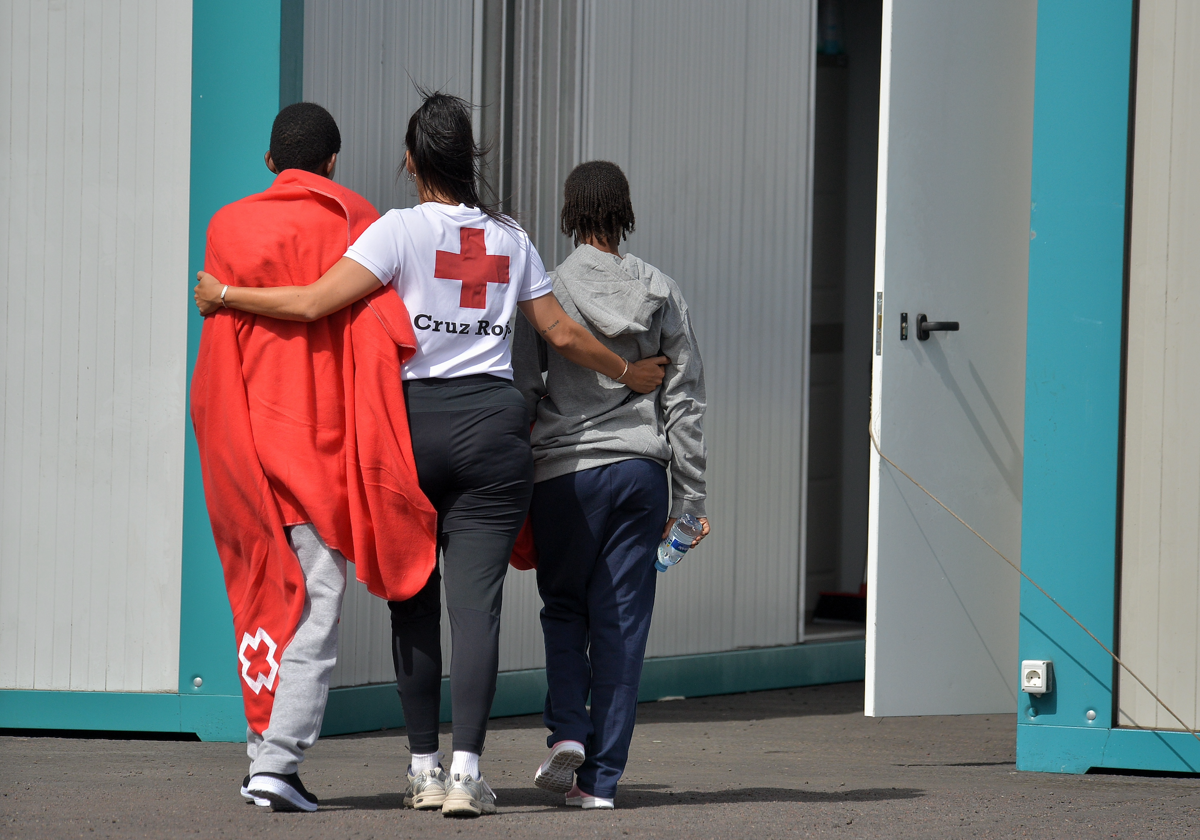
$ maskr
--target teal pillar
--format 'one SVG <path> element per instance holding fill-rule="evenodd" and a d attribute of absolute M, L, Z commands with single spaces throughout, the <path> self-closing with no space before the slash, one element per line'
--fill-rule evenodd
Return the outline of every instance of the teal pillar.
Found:
<path fill-rule="evenodd" d="M 188 388 L 199 345 L 202 321 L 190 299 L 195 272 L 203 268 L 206 231 L 211 215 L 223 205 L 267 188 L 273 179 L 263 161 L 280 98 L 281 3 L 238 0 L 195 0 L 193 24 L 193 55 L 189 278 L 180 304 L 188 307 Z M 245 731 L 232 620 L 221 569 L 209 525 L 195 437 L 189 420 L 186 438 L 179 671 L 182 729 L 200 732 L 202 738 L 243 738 Z"/>
<path fill-rule="evenodd" d="M 1127 214 L 1136 4 L 1130 0 L 1041 0 L 1038 10 L 1029 279 L 1022 555 L 1022 567 L 1111 649 L 1117 644 L 1119 484 Z M 1114 728 L 1115 664 L 1109 655 L 1038 591 L 1023 581 L 1020 602 L 1020 658 L 1054 660 L 1054 691 L 1042 697 L 1022 694 L 1018 712 L 1017 763 L 1019 769 L 1079 773 L 1095 767 L 1193 772 L 1200 770 L 1200 745 L 1190 735 Z"/>

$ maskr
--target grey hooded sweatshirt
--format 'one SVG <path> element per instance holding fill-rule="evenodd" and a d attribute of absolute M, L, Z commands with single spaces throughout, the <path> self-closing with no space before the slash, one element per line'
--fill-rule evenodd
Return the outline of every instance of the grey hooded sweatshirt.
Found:
<path fill-rule="evenodd" d="M 647 458 L 671 469 L 671 516 L 705 516 L 705 486 L 706 450 L 701 427 L 706 401 L 702 363 L 686 302 L 674 280 L 631 254 L 621 258 L 582 244 L 552 273 L 554 293 L 568 315 L 591 331 L 606 346 L 630 361 L 662 354 L 670 359 L 661 388 L 644 396 L 603 375 L 574 364 L 549 349 L 522 314 L 517 316 L 513 347 L 514 382 L 521 390 L 530 408 L 536 482 L 629 459 Z"/>

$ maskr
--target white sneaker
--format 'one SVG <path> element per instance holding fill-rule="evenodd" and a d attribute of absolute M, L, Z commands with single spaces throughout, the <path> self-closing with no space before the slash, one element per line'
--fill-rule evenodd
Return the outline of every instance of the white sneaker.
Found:
<path fill-rule="evenodd" d="M 273 811 L 292 811 L 315 812 L 319 808 L 318 798 L 305 788 L 297 773 L 285 774 L 262 772 L 253 775 L 247 787 L 248 793 L 256 798 L 262 798 L 268 800 Z"/>
<path fill-rule="evenodd" d="M 260 807 L 267 807 L 271 804 L 269 800 L 264 798 L 253 795 L 249 791 L 249 784 L 251 779 L 250 775 L 246 775 L 241 784 L 240 793 L 247 803 L 252 803 Z"/>
<path fill-rule="evenodd" d="M 404 799 L 404 806 L 418 810 L 436 810 L 442 807 L 446 797 L 447 777 L 445 770 L 439 765 L 435 770 L 414 774 L 410 766 L 407 772 L 408 787 Z"/>
<path fill-rule="evenodd" d="M 614 799 L 592 796 L 587 794 L 579 788 L 576 783 L 564 796 L 564 805 L 571 807 L 580 807 L 585 810 L 611 810 L 615 808 Z"/>
<path fill-rule="evenodd" d="M 468 774 L 454 774 L 447 779 L 445 797 L 441 810 L 443 816 L 477 817 L 496 813 L 495 795 L 487 782 L 480 778 L 475 778 Z"/>
<path fill-rule="evenodd" d="M 613 799 L 585 795 L 583 795 L 581 805 L 583 810 L 611 810 L 615 808 L 615 804 Z"/>
<path fill-rule="evenodd" d="M 535 774 L 534 783 L 539 788 L 558 793 L 568 793 L 573 788 L 574 772 L 585 760 L 584 745 L 576 741 L 565 740 L 556 743 L 551 749 L 547 757 L 539 767 Z"/>

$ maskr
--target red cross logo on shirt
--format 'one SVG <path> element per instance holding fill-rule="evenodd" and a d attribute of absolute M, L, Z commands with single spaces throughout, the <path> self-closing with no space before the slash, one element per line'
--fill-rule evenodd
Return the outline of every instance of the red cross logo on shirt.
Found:
<path fill-rule="evenodd" d="M 460 308 L 486 309 L 488 283 L 509 284 L 509 257 L 504 255 L 489 255 L 486 251 L 484 229 L 462 228 L 460 232 L 460 253 L 436 250 L 435 278 L 461 281 Z"/>

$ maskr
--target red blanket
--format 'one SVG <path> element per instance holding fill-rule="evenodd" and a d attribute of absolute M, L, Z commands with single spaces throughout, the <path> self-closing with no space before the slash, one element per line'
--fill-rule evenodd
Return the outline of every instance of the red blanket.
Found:
<path fill-rule="evenodd" d="M 312 323 L 289 322 L 222 309 L 205 321 L 191 388 L 191 410 L 199 448 L 208 510 L 232 608 L 247 719 L 259 734 L 269 723 L 280 658 L 299 624 L 305 601 L 304 576 L 282 530 L 288 525 L 311 521 L 324 541 L 354 563 L 358 577 L 374 595 L 398 601 L 413 596 L 425 583 L 436 561 L 436 513 L 418 485 L 401 385 L 401 364 L 415 351 L 415 338 L 404 304 L 391 289 L 382 288 L 354 306 Z M 268 190 L 222 208 L 209 225 L 205 269 L 222 281 L 241 286 L 303 285 L 314 282 L 379 215 L 365 199 L 325 178 L 298 170 L 285 170 Z"/>
<path fill-rule="evenodd" d="M 522 571 L 537 569 L 538 559 L 532 529 L 531 518 L 527 516 L 514 544 L 513 550 L 510 556 L 510 565 L 514 568 Z"/>

